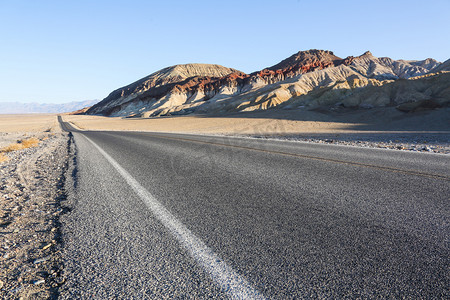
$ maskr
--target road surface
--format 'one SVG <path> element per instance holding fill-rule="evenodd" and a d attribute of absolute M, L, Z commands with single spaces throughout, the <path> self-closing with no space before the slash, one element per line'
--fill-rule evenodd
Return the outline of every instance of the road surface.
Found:
<path fill-rule="evenodd" d="M 73 188 L 70 195 L 72 210 L 63 218 L 65 249 L 64 256 L 67 279 L 60 294 L 62 299 L 83 298 L 103 299 L 218 298 L 257 298 L 264 299 L 371 297 L 449 298 L 449 230 L 450 156 L 436 154 L 257 139 L 137 132 L 80 132 L 60 119 L 62 128 L 72 132 L 76 148 L 74 157 Z"/>

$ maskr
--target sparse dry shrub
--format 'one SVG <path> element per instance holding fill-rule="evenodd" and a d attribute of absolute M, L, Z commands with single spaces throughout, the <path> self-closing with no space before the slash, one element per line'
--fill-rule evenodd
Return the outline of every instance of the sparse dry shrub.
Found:
<path fill-rule="evenodd" d="M 27 148 L 34 147 L 38 146 L 39 142 L 40 141 L 36 138 L 28 138 L 30 139 L 22 140 L 21 144 L 23 145 L 23 148 Z"/>
<path fill-rule="evenodd" d="M 19 150 L 38 146 L 39 142 L 39 140 L 35 138 L 28 138 L 30 139 L 25 139 L 16 143 L 13 143 L 1 149 L 0 152 L 2 152 L 6 153 Z"/>
<path fill-rule="evenodd" d="M 8 160 L 8 157 L 2 153 L 0 153 L 0 163 L 4 162 Z"/>
<path fill-rule="evenodd" d="M 22 143 L 13 143 L 5 147 L 0 151 L 5 152 L 6 152 L 6 153 L 14 151 L 23 149 L 23 147 Z"/>

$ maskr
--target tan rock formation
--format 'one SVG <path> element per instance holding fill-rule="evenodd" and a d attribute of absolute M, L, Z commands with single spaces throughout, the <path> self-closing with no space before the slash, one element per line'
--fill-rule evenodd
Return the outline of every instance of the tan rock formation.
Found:
<path fill-rule="evenodd" d="M 432 80 L 416 77 L 430 73 L 430 69 L 439 69 L 440 63 L 432 59 L 417 61 L 393 60 L 387 57 L 377 58 L 368 51 L 359 57 L 350 56 L 344 59 L 337 57 L 331 51 L 319 50 L 309 50 L 299 52 L 273 66 L 251 74 L 246 74 L 237 70 L 216 65 L 194 64 L 172 66 L 154 73 L 134 83 L 113 92 L 105 99 L 87 111 L 88 114 L 100 114 L 110 116 L 162 116 L 195 113 L 221 113 L 243 111 L 264 110 L 277 107 L 285 109 L 313 109 L 323 106 L 342 105 L 348 107 L 365 107 L 394 106 L 406 102 L 428 101 L 430 97 L 440 97 L 447 100 L 446 95 L 441 95 L 441 91 L 445 84 L 441 79 L 447 76 L 442 74 L 432 75 Z"/>

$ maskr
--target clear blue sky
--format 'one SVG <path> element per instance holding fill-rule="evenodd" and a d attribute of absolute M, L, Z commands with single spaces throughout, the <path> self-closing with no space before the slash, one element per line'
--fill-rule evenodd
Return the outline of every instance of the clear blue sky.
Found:
<path fill-rule="evenodd" d="M 183 63 L 215 63 L 249 72 L 273 65 L 296 52 L 313 48 L 332 50 L 338 56 L 360 55 L 368 49 L 376 56 L 388 56 L 395 59 L 423 59 L 430 57 L 443 61 L 450 58 L 450 0 L 308 1 L 304 0 L 254 1 L 239 0 L 213 1 L 176 1 L 172 0 L 158 1 L 90 1 L 0 0 L 0 101 L 41 102 L 56 103 L 104 98 L 113 90 L 130 83 L 167 66 Z"/>

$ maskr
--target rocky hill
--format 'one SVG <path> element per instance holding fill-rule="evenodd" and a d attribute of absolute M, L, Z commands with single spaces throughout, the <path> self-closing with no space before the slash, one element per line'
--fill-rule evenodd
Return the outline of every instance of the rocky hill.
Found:
<path fill-rule="evenodd" d="M 126 115 L 132 112 L 134 107 L 146 104 L 148 98 L 153 99 L 164 96 L 178 86 L 185 84 L 192 84 L 190 79 L 205 78 L 221 78 L 230 74 L 244 74 L 237 70 L 218 65 L 206 64 L 185 64 L 183 65 L 177 65 L 165 68 L 126 86 L 118 89 L 110 93 L 107 97 L 97 104 L 92 107 L 88 112 L 90 114 L 100 114 L 111 115 L 113 114 Z M 137 105 L 132 101 L 138 101 Z"/>
<path fill-rule="evenodd" d="M 447 105 L 449 99 L 447 66 L 429 58 L 421 61 L 394 60 L 387 57 L 378 58 L 367 52 L 359 56 L 342 58 L 335 56 L 333 52 L 324 50 L 309 50 L 299 52 L 275 65 L 250 74 L 246 74 L 237 70 L 216 65 L 196 64 L 178 65 L 163 69 L 127 86 L 114 91 L 106 98 L 89 109 L 86 113 L 110 116 L 139 116 L 143 117 L 198 113 L 222 113 L 242 111 L 264 110 L 271 108 L 296 109 L 313 109 L 324 106 L 332 107 L 337 106 L 367 108 L 381 106 L 396 106 L 406 103 L 432 100 L 435 106 Z"/>
<path fill-rule="evenodd" d="M 431 70 L 431 72 L 449 71 L 450 71 L 450 59 L 448 60 L 447 60 L 441 64 L 437 65 L 436 67 Z"/>

